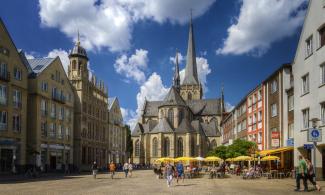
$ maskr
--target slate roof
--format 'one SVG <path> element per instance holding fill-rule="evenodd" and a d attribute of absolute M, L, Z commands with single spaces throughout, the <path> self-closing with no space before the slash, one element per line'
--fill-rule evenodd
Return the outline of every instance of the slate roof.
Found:
<path fill-rule="evenodd" d="M 29 72 L 30 76 L 36 76 L 46 69 L 56 58 L 37 58 L 33 59 L 28 59 L 29 67 L 30 65 L 31 72 Z"/>
<path fill-rule="evenodd" d="M 174 132 L 172 128 L 166 118 L 164 118 L 160 120 L 158 124 L 154 127 L 152 131 L 149 132 L 151 133 L 163 133 Z"/>
<path fill-rule="evenodd" d="M 215 136 L 221 136 L 221 134 L 217 126 L 216 122 L 205 123 L 201 122 L 200 125 L 202 128 L 206 136 L 210 137 Z"/>
<path fill-rule="evenodd" d="M 177 91 L 177 89 L 173 86 L 172 86 L 166 96 L 164 100 L 163 99 L 163 104 L 161 105 L 171 105 L 186 106 L 185 102 L 184 101 Z"/>
<path fill-rule="evenodd" d="M 192 132 L 196 132 L 196 131 L 188 120 L 189 119 L 184 118 L 181 122 L 178 128 L 175 129 L 175 132 L 178 133 L 183 133 Z"/>
<path fill-rule="evenodd" d="M 143 127 L 142 124 L 138 123 L 137 123 L 131 134 L 133 136 L 138 136 L 142 134 L 143 133 L 144 133 Z"/>

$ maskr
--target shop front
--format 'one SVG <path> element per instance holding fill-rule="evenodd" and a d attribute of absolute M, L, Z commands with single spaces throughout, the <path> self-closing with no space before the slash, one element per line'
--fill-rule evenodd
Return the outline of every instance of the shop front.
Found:
<path fill-rule="evenodd" d="M 20 151 L 19 153 L 20 148 L 18 143 L 15 140 L 11 139 L 0 139 L 0 174 L 3 173 L 16 173 L 20 167 L 18 164 L 19 160 L 20 160 L 19 157 Z"/>
<path fill-rule="evenodd" d="M 271 156 L 277 156 L 281 159 L 280 160 L 279 164 L 281 169 L 289 171 L 293 170 L 294 164 L 294 155 L 293 153 L 294 147 L 290 146 L 291 147 L 284 147 L 276 149 L 270 150 L 264 150 L 259 152 L 259 154 L 261 157 L 273 155 Z"/>
<path fill-rule="evenodd" d="M 66 167 L 70 166 L 70 146 L 65 146 L 61 144 L 41 144 L 41 146 L 40 163 L 36 163 L 41 165 L 41 170 L 47 172 L 65 171 Z"/>

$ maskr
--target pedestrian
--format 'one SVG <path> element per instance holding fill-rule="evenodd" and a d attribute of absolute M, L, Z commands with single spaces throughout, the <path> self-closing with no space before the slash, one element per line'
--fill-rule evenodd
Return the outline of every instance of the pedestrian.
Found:
<path fill-rule="evenodd" d="M 314 171 L 314 167 L 310 160 L 311 159 L 306 159 L 307 165 L 307 179 L 314 185 L 315 189 L 317 189 L 319 192 L 321 189 L 319 185 L 317 185 Z"/>
<path fill-rule="evenodd" d="M 185 174 L 184 176 L 184 167 L 182 163 L 181 162 L 180 160 L 176 166 L 177 173 L 176 177 L 177 175 L 177 180 L 176 180 L 178 184 L 179 177 L 180 179 L 181 177 L 184 183 Z"/>
<path fill-rule="evenodd" d="M 306 162 L 300 154 L 298 158 L 299 159 L 297 172 L 296 175 L 296 187 L 295 191 L 300 191 L 300 180 L 303 179 L 304 191 L 308 192 L 307 179 L 307 166 Z"/>
<path fill-rule="evenodd" d="M 94 179 L 96 179 L 98 168 L 96 161 L 95 160 L 92 166 L 92 172 Z"/>
<path fill-rule="evenodd" d="M 112 180 L 115 174 L 116 167 L 113 161 L 112 160 L 109 166 L 110 171 L 111 175 Z"/>
<path fill-rule="evenodd" d="M 129 177 L 132 177 L 133 167 L 132 163 L 129 163 Z"/>
<path fill-rule="evenodd" d="M 168 187 L 170 187 L 172 183 L 173 176 L 175 171 L 174 172 L 174 167 L 169 163 L 168 163 L 165 168 L 165 170 L 167 182 Z"/>
<path fill-rule="evenodd" d="M 125 174 L 125 178 L 127 178 L 129 170 L 129 165 L 126 161 L 123 166 L 123 170 Z"/>

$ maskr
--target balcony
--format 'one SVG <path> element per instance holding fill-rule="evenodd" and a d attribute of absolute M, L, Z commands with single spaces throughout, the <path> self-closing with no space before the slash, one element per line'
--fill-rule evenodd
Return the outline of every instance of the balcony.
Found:
<path fill-rule="evenodd" d="M 11 81 L 10 80 L 10 72 L 6 71 L 2 71 L 4 72 L 0 72 L 0 80 L 7 82 Z"/>
<path fill-rule="evenodd" d="M 0 131 L 3 131 L 7 130 L 7 123 L 0 123 Z"/>
<path fill-rule="evenodd" d="M 66 98 L 64 96 L 57 93 L 56 94 L 52 94 L 52 100 L 53 100 L 60 103 L 65 104 L 66 102 Z"/>

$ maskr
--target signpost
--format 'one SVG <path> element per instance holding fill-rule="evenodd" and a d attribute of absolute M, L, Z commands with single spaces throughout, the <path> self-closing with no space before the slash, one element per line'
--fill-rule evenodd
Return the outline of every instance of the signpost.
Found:
<path fill-rule="evenodd" d="M 317 124 L 319 120 L 318 118 L 314 118 L 310 120 L 312 122 L 312 126 L 313 128 L 308 130 L 308 134 L 307 139 L 308 142 L 313 142 L 314 150 L 313 148 L 314 164 L 313 162 L 314 166 L 315 179 L 316 181 L 316 158 L 317 142 L 322 142 L 322 133 L 319 128 L 318 130 L 317 128 Z M 305 145 L 312 145 L 310 144 L 305 144 L 304 146 L 305 148 Z"/>

